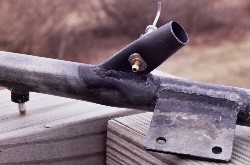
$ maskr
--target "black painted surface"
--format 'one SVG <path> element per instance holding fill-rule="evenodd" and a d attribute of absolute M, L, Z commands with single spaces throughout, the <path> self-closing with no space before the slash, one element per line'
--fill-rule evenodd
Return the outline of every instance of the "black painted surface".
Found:
<path fill-rule="evenodd" d="M 140 38 L 119 52 L 105 63 L 98 66 L 58 60 L 6 52 L 0 52 L 0 85 L 16 91 L 17 90 L 29 92 L 34 92 L 43 93 L 76 99 L 83 100 L 111 106 L 133 108 L 149 111 L 153 111 L 156 103 L 159 98 L 159 93 L 165 90 L 172 90 L 181 99 L 183 94 L 190 96 L 196 95 L 211 101 L 215 100 L 222 101 L 226 100 L 237 105 L 239 112 L 238 124 L 246 125 L 250 125 L 249 117 L 250 90 L 216 85 L 215 85 L 165 77 L 160 77 L 152 75 L 148 73 L 159 65 L 176 51 L 184 45 L 183 41 L 187 41 L 187 38 L 176 37 L 171 30 L 172 21 L 157 30 Z M 141 54 L 149 66 L 146 71 L 139 73 L 132 73 L 128 58 L 129 55 L 136 52 Z M 177 35 L 185 36 L 182 33 Z"/>
<path fill-rule="evenodd" d="M 131 72 L 131 66 L 128 60 L 129 56 L 134 53 L 139 53 L 143 59 L 144 59 L 148 66 L 146 70 L 136 74 L 145 74 L 150 72 L 156 68 L 161 64 L 182 47 L 188 42 L 188 37 L 184 29 L 176 22 L 169 22 L 169 23 L 161 27 L 155 31 L 148 34 L 146 34 L 123 49 L 110 58 L 104 63 L 100 66 L 109 70 L 114 70 L 121 71 L 129 73 Z"/>

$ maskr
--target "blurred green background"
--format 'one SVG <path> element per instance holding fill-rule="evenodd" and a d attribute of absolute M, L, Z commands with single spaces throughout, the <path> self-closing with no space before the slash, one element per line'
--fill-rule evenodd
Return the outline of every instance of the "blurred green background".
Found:
<path fill-rule="evenodd" d="M 127 44 L 138 38 L 144 31 L 147 25 L 152 24 L 156 11 L 158 1 L 148 0 L 94 0 L 90 1 L 86 0 L 27 0 L 23 1 L 11 0 L 1 0 L 0 3 L 0 50 L 29 54 L 53 58 L 96 64 L 102 62 Z M 168 0 L 162 1 L 162 11 L 158 26 L 160 26 L 174 19 L 186 28 L 190 36 L 190 40 L 189 44 L 160 66 L 159 69 L 175 75 L 194 80 L 209 82 L 242 87 L 250 88 L 250 37 L 249 33 L 250 23 L 250 1 L 238 0 L 231 1 L 221 0 L 204 0 L 200 1 L 194 0 Z"/>

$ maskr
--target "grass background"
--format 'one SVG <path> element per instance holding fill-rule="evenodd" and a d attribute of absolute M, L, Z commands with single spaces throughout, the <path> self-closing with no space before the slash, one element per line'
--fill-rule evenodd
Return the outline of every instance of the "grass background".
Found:
<path fill-rule="evenodd" d="M 208 82 L 241 87 L 250 88 L 250 40 L 245 40 L 237 43 L 230 41 L 225 41 L 217 45 L 204 45 L 190 46 L 188 45 L 161 65 L 159 69 L 178 76 L 193 80 Z"/>

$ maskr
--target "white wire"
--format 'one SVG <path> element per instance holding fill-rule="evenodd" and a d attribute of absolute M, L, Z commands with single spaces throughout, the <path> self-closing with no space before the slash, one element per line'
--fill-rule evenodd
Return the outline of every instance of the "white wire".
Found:
<path fill-rule="evenodd" d="M 155 27 L 159 19 L 161 11 L 161 2 L 158 2 L 158 7 L 156 16 L 154 20 L 153 24 Z"/>

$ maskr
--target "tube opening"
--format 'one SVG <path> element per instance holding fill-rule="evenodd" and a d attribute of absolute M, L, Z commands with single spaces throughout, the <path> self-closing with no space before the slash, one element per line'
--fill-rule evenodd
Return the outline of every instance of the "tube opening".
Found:
<path fill-rule="evenodd" d="M 173 21 L 171 25 L 172 31 L 174 35 L 179 42 L 183 44 L 186 44 L 187 43 L 189 39 L 188 40 L 188 36 L 186 32 L 182 26 L 178 23 Z"/>

